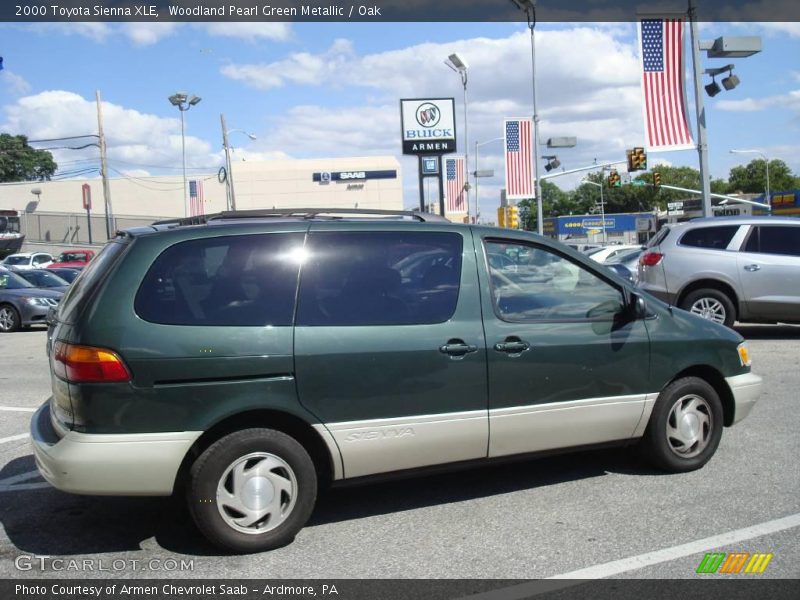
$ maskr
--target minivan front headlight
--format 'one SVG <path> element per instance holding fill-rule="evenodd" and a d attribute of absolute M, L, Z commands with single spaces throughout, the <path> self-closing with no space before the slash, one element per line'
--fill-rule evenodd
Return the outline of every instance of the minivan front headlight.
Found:
<path fill-rule="evenodd" d="M 751 366 L 752 362 L 750 355 L 749 348 L 747 342 L 741 342 L 737 347 L 737 351 L 739 356 L 740 362 L 742 366 L 747 367 Z"/>

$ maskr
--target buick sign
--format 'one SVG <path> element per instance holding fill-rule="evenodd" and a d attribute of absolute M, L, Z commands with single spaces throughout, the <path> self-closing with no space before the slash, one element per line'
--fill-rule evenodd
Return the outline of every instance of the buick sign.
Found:
<path fill-rule="evenodd" d="M 454 98 L 440 98 L 438 99 L 401 99 L 401 118 L 403 153 L 416 155 L 423 154 L 443 154 L 456 152 L 456 139 Z"/>

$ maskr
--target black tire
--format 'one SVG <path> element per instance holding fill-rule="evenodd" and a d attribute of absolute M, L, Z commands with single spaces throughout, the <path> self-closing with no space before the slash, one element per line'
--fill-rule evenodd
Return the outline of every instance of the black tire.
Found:
<path fill-rule="evenodd" d="M 9 304 L 0 305 L 0 332 L 7 333 L 19 331 L 21 328 L 21 320 L 20 315 L 16 308 Z"/>
<path fill-rule="evenodd" d="M 313 462 L 304 447 L 293 438 L 281 432 L 264 428 L 253 428 L 232 433 L 217 441 L 204 451 L 191 467 L 187 496 L 191 514 L 199 530 L 216 546 L 238 553 L 251 553 L 274 549 L 290 543 L 305 524 L 313 511 L 317 494 L 317 475 Z M 290 481 L 292 493 L 278 491 L 277 509 L 270 512 L 264 519 L 251 525 L 245 524 L 246 514 L 230 507 L 237 505 L 251 510 L 253 503 L 265 502 L 264 498 L 276 498 L 274 481 L 280 485 Z M 233 486 L 237 477 L 248 483 L 240 486 L 238 494 Z M 266 476 L 251 475 L 252 469 L 260 469 Z M 235 465 L 242 465 L 241 470 L 236 470 Z M 268 508 L 262 504 L 261 510 Z M 254 510 L 252 514 L 261 514 Z M 272 464 L 279 465 L 273 469 Z"/>
<path fill-rule="evenodd" d="M 721 402 L 717 393 L 709 383 L 697 377 L 686 377 L 674 381 L 662 390 L 655 404 L 641 444 L 650 462 L 660 469 L 670 472 L 687 472 L 701 468 L 708 462 L 715 452 L 720 442 L 723 426 L 723 411 Z M 696 432 L 696 443 L 693 445 L 687 441 L 692 437 L 686 432 Z M 683 427 L 675 419 L 681 413 L 685 418 Z M 707 419 L 707 423 L 703 423 L 703 418 Z M 695 405 L 690 404 L 696 399 Z"/>
<path fill-rule="evenodd" d="M 712 288 L 704 288 L 695 290 L 685 296 L 680 304 L 680 308 L 711 320 L 715 319 L 703 313 L 701 304 L 705 304 L 716 309 L 715 314 L 719 314 L 722 310 L 721 320 L 716 321 L 728 327 L 732 327 L 736 317 L 736 309 L 733 302 L 725 292 Z"/>

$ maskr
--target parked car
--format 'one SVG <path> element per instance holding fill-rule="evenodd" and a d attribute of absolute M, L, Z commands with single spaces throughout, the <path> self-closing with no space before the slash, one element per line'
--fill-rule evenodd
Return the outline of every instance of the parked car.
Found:
<path fill-rule="evenodd" d="M 17 273 L 4 268 L 0 268 L 0 333 L 14 332 L 34 324 L 44 324 L 47 313 L 50 308 L 56 306 L 63 293 L 61 292 L 37 288 L 22 277 Z"/>
<path fill-rule="evenodd" d="M 55 259 L 51 266 L 52 268 L 73 267 L 83 268 L 92 260 L 95 254 L 94 250 L 80 249 L 72 249 L 63 252 Z"/>
<path fill-rule="evenodd" d="M 605 263 L 604 266 L 613 271 L 619 276 L 631 282 L 631 283 L 635 283 L 635 278 L 632 272 L 629 267 L 621 263 Z"/>
<path fill-rule="evenodd" d="M 621 254 L 630 250 L 639 250 L 643 247 L 639 244 L 634 245 L 628 244 L 617 244 L 606 246 L 588 255 L 597 262 L 606 263 L 611 261 Z"/>
<path fill-rule="evenodd" d="M 53 258 L 49 253 L 30 252 L 25 253 L 18 253 L 9 255 L 4 259 L 2 264 L 7 267 L 12 267 L 18 271 L 32 269 L 45 268 L 53 262 Z"/>
<path fill-rule="evenodd" d="M 619 253 L 611 259 L 606 261 L 604 264 L 612 268 L 623 267 L 629 272 L 631 279 L 634 283 L 638 283 L 638 269 L 639 259 L 645 251 L 643 247 L 639 246 L 638 247 L 629 249 Z"/>
<path fill-rule="evenodd" d="M 48 271 L 52 272 L 69 283 L 71 284 L 80 273 L 82 269 L 75 267 L 70 268 L 62 267 L 48 267 Z"/>
<path fill-rule="evenodd" d="M 640 294 L 630 283 L 564 245 L 524 231 L 455 224 L 433 215 L 375 210 L 370 218 L 353 212 L 292 209 L 223 214 L 162 223 L 117 233 L 66 294 L 47 333 L 53 395 L 32 418 L 31 433 L 37 468 L 56 488 L 72 493 L 106 495 L 185 495 L 196 525 L 214 544 L 238 552 L 262 551 L 289 543 L 311 515 L 320 485 L 425 468 L 483 463 L 492 459 L 612 443 L 635 444 L 662 470 L 680 472 L 701 468 L 714 454 L 724 429 L 746 417 L 760 393 L 761 378 L 751 372 L 748 347 L 738 333 Z"/>
<path fill-rule="evenodd" d="M 566 242 L 566 245 L 578 251 L 583 253 L 587 253 L 592 250 L 600 249 L 602 246 L 598 244 L 590 244 L 576 243 Z"/>
<path fill-rule="evenodd" d="M 730 327 L 735 322 L 775 322 L 800 323 L 800 219 L 793 217 L 715 217 L 666 226 L 650 241 L 646 252 L 640 257 L 639 284 L 642 289 L 672 304 L 698 315 Z"/>
<path fill-rule="evenodd" d="M 45 269 L 33 269 L 29 270 L 18 271 L 18 275 L 26 280 L 37 288 L 50 289 L 64 293 L 71 284 L 49 270 Z"/>

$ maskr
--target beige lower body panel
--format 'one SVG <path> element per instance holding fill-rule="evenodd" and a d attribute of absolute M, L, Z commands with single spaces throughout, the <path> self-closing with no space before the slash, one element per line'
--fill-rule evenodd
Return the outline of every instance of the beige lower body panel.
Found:
<path fill-rule="evenodd" d="M 649 394 L 590 399 L 490 410 L 490 431 L 489 458 L 627 439 L 633 437 L 642 419 Z"/>
<path fill-rule="evenodd" d="M 746 417 L 751 411 L 761 392 L 762 386 L 762 378 L 756 374 L 750 373 L 729 377 L 725 379 L 730 388 L 733 396 L 735 405 L 734 414 L 734 423 L 737 423 Z"/>
<path fill-rule="evenodd" d="M 349 478 L 486 457 L 488 422 L 486 410 L 441 415 L 427 415 L 386 419 L 334 423 L 326 425 L 341 452 L 345 477 Z"/>

